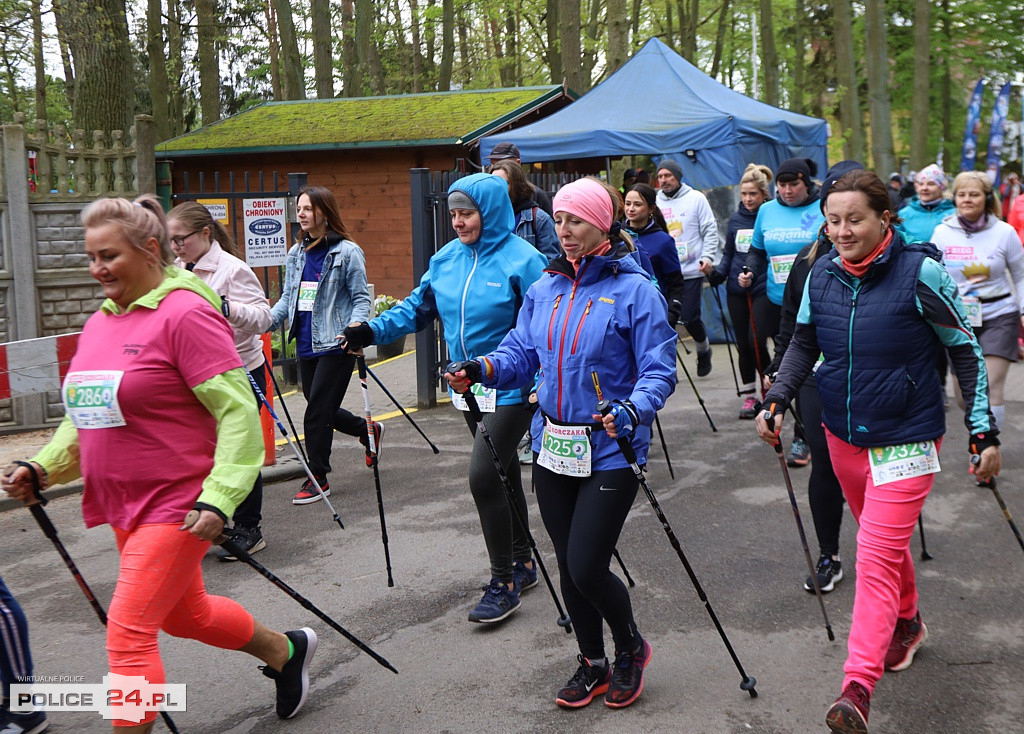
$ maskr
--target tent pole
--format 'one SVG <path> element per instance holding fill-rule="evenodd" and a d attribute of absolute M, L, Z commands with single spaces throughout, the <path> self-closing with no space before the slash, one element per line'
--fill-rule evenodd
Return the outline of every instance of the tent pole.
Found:
<path fill-rule="evenodd" d="M 611 164 L 610 157 L 606 156 L 606 181 L 611 184 Z"/>

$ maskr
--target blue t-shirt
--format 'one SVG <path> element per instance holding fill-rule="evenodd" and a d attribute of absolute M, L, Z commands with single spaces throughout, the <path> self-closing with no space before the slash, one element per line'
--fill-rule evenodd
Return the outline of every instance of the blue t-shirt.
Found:
<path fill-rule="evenodd" d="M 312 349 L 312 340 L 311 323 L 312 311 L 297 307 L 295 316 L 296 322 L 295 332 L 297 356 L 300 358 L 309 359 L 324 355 L 329 352 L 317 352 Z M 301 278 L 301 282 L 314 282 L 320 284 L 323 267 L 329 248 L 325 239 L 306 253 L 304 266 Z M 300 284 L 300 305 L 304 291 Z"/>
<path fill-rule="evenodd" d="M 775 200 L 763 204 L 758 210 L 750 248 L 764 250 L 767 256 L 766 293 L 770 301 L 776 305 L 781 305 L 786 281 L 796 255 L 803 247 L 816 239 L 820 227 L 824 220 L 817 197 L 813 201 L 797 207 L 786 206 Z"/>

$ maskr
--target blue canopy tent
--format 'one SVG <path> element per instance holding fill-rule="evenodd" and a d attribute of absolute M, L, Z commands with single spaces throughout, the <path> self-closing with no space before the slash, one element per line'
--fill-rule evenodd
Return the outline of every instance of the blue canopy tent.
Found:
<path fill-rule="evenodd" d="M 523 162 L 531 162 L 643 154 L 673 158 L 681 164 L 687 182 L 700 189 L 737 184 L 748 162 L 764 163 L 775 169 L 785 158 L 806 157 L 815 160 L 822 175 L 827 167 L 827 121 L 775 108 L 727 88 L 693 66 L 656 38 L 651 38 L 640 51 L 602 83 L 570 105 L 533 124 L 480 139 L 481 161 L 486 161 L 492 148 L 499 142 L 512 142 L 519 147 Z"/>

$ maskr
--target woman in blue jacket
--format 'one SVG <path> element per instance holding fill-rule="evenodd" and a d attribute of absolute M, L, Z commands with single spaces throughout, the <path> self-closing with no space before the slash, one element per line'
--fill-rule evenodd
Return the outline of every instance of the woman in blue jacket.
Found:
<path fill-rule="evenodd" d="M 651 422 L 675 387 L 675 332 L 668 324 L 665 300 L 629 253 L 629 237 L 614 220 L 616 205 L 603 184 L 587 177 L 564 186 L 554 198 L 555 220 L 565 256 L 552 262 L 541 279 L 528 290 L 515 327 L 494 350 L 445 376 L 455 389 L 462 391 L 475 382 L 504 391 L 531 385 L 538 368 L 542 375 L 536 391 L 540 409 L 533 419 L 534 478 L 539 509 L 555 549 L 566 607 L 573 621 L 580 651 L 578 670 L 556 696 L 556 704 L 571 708 L 583 707 L 602 692 L 609 708 L 629 706 L 643 691 L 643 671 L 652 656 L 651 647 L 638 632 L 626 586 L 608 569 L 611 555 L 639 485 L 616 444 L 617 436 L 628 436 L 641 464 L 646 464 Z M 603 623 L 611 628 L 616 654 L 611 666 L 605 656 Z M 613 401 L 614 409 L 602 419 L 594 407 L 601 398 Z"/>
<path fill-rule="evenodd" d="M 625 194 L 624 211 L 627 226 L 636 235 L 635 243 L 639 251 L 648 257 L 659 288 L 667 301 L 669 324 L 674 328 L 680 318 L 684 288 L 684 281 L 674 240 L 668 233 L 667 223 L 656 202 L 657 192 L 650 186 L 642 183 L 633 185 Z"/>
<path fill-rule="evenodd" d="M 341 407 L 354 366 L 354 356 L 345 353 L 337 337 L 345 325 L 354 320 L 363 320 L 369 317 L 370 302 L 363 251 L 350 237 L 340 215 L 337 203 L 331 191 L 325 187 L 312 186 L 302 190 L 297 199 L 296 216 L 302 232 L 301 240 L 289 249 L 285 264 L 285 279 L 281 297 L 271 310 L 273 320 L 268 331 L 277 330 L 287 319 L 290 324 L 287 341 L 295 339 L 302 387 L 307 403 L 303 424 L 310 468 L 325 496 L 331 494 L 326 474 L 331 471 L 330 458 L 334 429 L 366 442 L 366 421 Z M 321 495 L 308 478 L 293 499 L 293 504 L 307 504 L 321 500 Z M 383 425 L 374 423 L 379 445 Z"/>
<path fill-rule="evenodd" d="M 773 177 L 771 169 L 764 165 L 750 163 L 745 170 L 740 180 L 740 204 L 728 221 L 723 258 L 708 277 L 713 287 L 725 281 L 727 293 L 727 305 L 735 336 L 740 376 L 743 382 L 740 390 L 744 401 L 739 413 L 739 419 L 753 420 L 760 404 L 757 400 L 757 375 L 764 372 L 768 361 L 767 334 L 759 331 L 756 347 L 751 326 L 752 317 L 750 304 L 754 298 L 763 297 L 765 290 L 763 279 L 754 283 L 750 289 L 741 286 L 739 280 L 746 262 L 746 255 L 750 248 L 757 214 L 761 206 L 770 199 L 769 184 Z M 760 364 L 755 363 L 760 357 Z"/>
<path fill-rule="evenodd" d="M 944 193 L 947 186 L 945 174 L 937 164 L 930 164 L 917 173 L 914 181 L 916 193 L 898 213 L 902 221 L 897 227 L 906 242 L 929 242 L 935 229 L 944 218 L 955 212 L 955 206 L 952 200 L 944 197 Z"/>
<path fill-rule="evenodd" d="M 442 321 L 450 359 L 458 362 L 495 348 L 514 325 L 528 287 L 541 276 L 548 259 L 513 231 L 514 216 L 505 180 L 492 174 L 475 174 L 454 182 L 449 189 L 448 203 L 457 237 L 434 254 L 418 287 L 401 303 L 369 322 L 353 323 L 344 332 L 348 350 L 355 351 L 374 343 L 387 343 L 402 335 L 418 331 L 438 317 Z M 479 604 L 469 613 L 470 622 L 495 623 L 505 619 L 520 607 L 519 593 L 537 584 L 537 572 L 531 556 L 527 532 L 514 518 L 488 448 L 467 411 L 465 418 L 475 437 L 470 463 L 469 484 L 478 511 L 491 566 L 491 579 Z M 528 384 L 521 389 L 488 390 L 477 397 L 487 427 L 511 481 L 521 518 L 528 518 L 516 448 L 530 422 L 531 414 L 527 400 Z M 453 395 L 453 405 L 465 412 L 465 402 Z"/>

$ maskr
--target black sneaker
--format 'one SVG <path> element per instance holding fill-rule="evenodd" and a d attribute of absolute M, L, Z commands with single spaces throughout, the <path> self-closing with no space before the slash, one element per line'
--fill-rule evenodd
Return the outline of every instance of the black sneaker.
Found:
<path fill-rule="evenodd" d="M 697 351 L 697 375 L 700 377 L 706 376 L 712 372 L 712 364 L 711 360 L 712 356 L 712 351 L 709 349 L 704 351 Z"/>
<path fill-rule="evenodd" d="M 308 666 L 317 648 L 318 640 L 316 633 L 311 628 L 303 628 L 299 630 L 289 631 L 285 633 L 294 646 L 294 653 L 279 673 L 269 666 L 259 666 L 264 675 L 274 680 L 276 684 L 276 712 L 279 718 L 286 719 L 294 717 L 305 703 L 309 689 Z"/>
<path fill-rule="evenodd" d="M 16 713 L 3 708 L 0 712 L 0 734 L 38 734 L 46 730 L 50 726 L 44 711 L 35 711 L 23 713 Z"/>
<path fill-rule="evenodd" d="M 605 702 L 608 707 L 617 708 L 622 708 L 630 705 L 639 697 L 643 689 L 643 680 L 644 670 L 649 663 L 653 653 L 651 646 L 646 640 L 641 640 L 641 646 L 639 652 L 617 652 L 611 673 L 611 679 L 605 697 Z"/>
<path fill-rule="evenodd" d="M 841 560 L 835 559 L 829 554 L 824 554 L 820 556 L 815 569 L 818 583 L 822 593 L 827 593 L 833 590 L 836 583 L 842 580 L 843 576 L 842 565 Z M 812 577 L 807 577 L 804 584 L 804 589 L 810 593 L 814 593 L 814 587 Z"/>
<path fill-rule="evenodd" d="M 236 545 L 251 555 L 263 550 L 266 546 L 260 527 L 252 528 L 247 528 L 243 526 L 235 526 L 233 533 L 233 539 Z M 238 560 L 231 552 L 224 548 L 219 548 L 216 554 L 218 560 L 224 562 L 234 562 Z"/>
<path fill-rule="evenodd" d="M 560 706 L 570 708 L 578 708 L 588 705 L 594 698 L 603 694 L 607 691 L 611 678 L 611 670 L 607 663 L 602 666 L 595 666 L 586 658 L 578 653 L 577 658 L 580 664 L 576 672 L 559 692 L 556 697 L 556 703 Z"/>
<path fill-rule="evenodd" d="M 492 578 L 488 586 L 482 587 L 485 593 L 478 605 L 469 613 L 468 620 L 475 623 L 495 623 L 505 619 L 518 610 L 521 606 L 518 590 L 511 590 L 497 578 Z"/>

